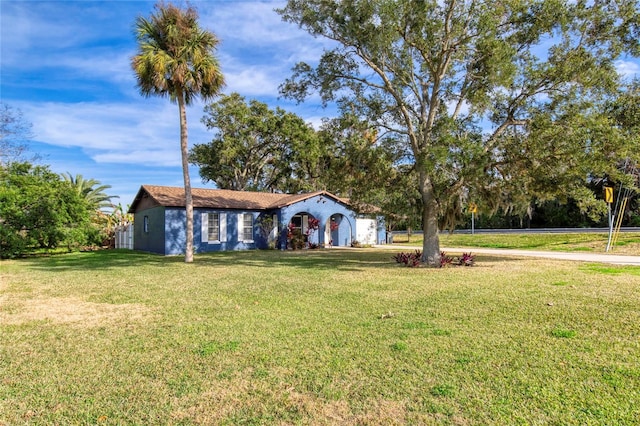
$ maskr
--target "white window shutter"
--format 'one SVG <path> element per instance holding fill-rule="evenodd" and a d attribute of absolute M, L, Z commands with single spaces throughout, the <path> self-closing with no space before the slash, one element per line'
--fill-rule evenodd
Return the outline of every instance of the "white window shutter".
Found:
<path fill-rule="evenodd" d="M 278 233 L 278 217 L 275 213 L 272 217 L 273 224 L 272 225 L 271 237 L 274 241 L 277 237 Z"/>
<path fill-rule="evenodd" d="M 201 216 L 201 242 L 208 242 L 208 213 L 202 213 Z"/>
<path fill-rule="evenodd" d="M 244 227 L 244 221 L 243 223 L 244 215 L 240 212 L 237 216 L 237 237 L 239 242 L 242 242 L 244 239 L 244 231 L 243 233 Z"/>
<path fill-rule="evenodd" d="M 219 234 L 220 242 L 226 242 L 227 240 L 227 214 L 225 213 L 220 213 L 219 216 Z"/>

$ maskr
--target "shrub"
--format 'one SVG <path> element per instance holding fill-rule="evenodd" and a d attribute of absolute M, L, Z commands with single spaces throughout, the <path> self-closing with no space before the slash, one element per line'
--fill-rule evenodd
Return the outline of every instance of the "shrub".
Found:
<path fill-rule="evenodd" d="M 417 267 L 421 265 L 422 252 L 419 250 L 415 250 L 415 252 L 411 252 L 407 253 L 402 252 L 398 253 L 392 257 L 397 263 L 403 264 L 409 267 Z"/>
<path fill-rule="evenodd" d="M 444 267 L 453 263 L 454 259 L 453 257 L 449 256 L 448 257 L 444 251 L 442 252 L 441 253 L 440 262 L 440 266 L 443 267 Z"/>
<path fill-rule="evenodd" d="M 463 253 L 460 257 L 456 258 L 449 256 L 444 252 L 441 252 L 440 261 L 440 267 L 444 267 L 449 265 L 464 266 L 473 266 L 475 262 L 475 255 L 468 253 Z M 400 252 L 391 257 L 398 263 L 403 264 L 409 267 L 417 267 L 422 265 L 422 251 L 416 249 L 415 252 Z"/>
<path fill-rule="evenodd" d="M 473 266 L 475 262 L 475 255 L 473 255 L 469 252 L 470 253 L 463 253 L 458 259 L 458 264 L 461 266 Z"/>
<path fill-rule="evenodd" d="M 299 229 L 294 229 L 294 230 L 290 232 L 290 237 L 289 241 L 292 249 L 295 250 L 299 250 L 304 248 L 306 243 L 305 241 L 305 237 Z"/>
<path fill-rule="evenodd" d="M 99 231 L 91 224 L 92 206 L 71 185 L 62 181 L 59 175 L 50 171 L 49 167 L 16 162 L 4 166 L 0 164 L 0 258 L 21 256 L 39 249 L 54 249 L 58 247 L 79 248 L 87 244 L 93 244 L 100 239 Z"/>

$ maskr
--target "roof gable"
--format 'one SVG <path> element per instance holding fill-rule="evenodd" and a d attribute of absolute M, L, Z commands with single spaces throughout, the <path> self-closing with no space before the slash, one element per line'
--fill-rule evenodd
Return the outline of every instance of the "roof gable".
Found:
<path fill-rule="evenodd" d="M 326 191 L 317 191 L 312 193 L 294 194 L 289 195 L 281 201 L 281 202 L 271 207 L 274 208 L 280 208 L 288 206 L 317 196 L 329 198 L 337 202 L 348 206 L 349 204 L 346 200 L 338 197 Z"/>

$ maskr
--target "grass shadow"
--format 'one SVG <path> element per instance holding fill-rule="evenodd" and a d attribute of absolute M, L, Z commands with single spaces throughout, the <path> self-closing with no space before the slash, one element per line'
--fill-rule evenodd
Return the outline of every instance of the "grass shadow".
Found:
<path fill-rule="evenodd" d="M 395 266 L 392 262 L 391 258 L 376 250 L 366 249 L 333 249 L 323 250 L 314 250 L 285 251 L 271 250 L 259 250 L 236 252 L 230 252 L 208 253 L 197 256 L 196 263 L 214 265 L 229 264 L 245 266 L 271 268 L 284 267 L 304 269 L 320 269 L 346 271 L 357 271 L 367 268 L 386 268 Z"/>
<path fill-rule="evenodd" d="M 160 267 L 183 260 L 182 258 L 174 257 L 168 257 L 147 253 L 121 249 L 115 250 L 101 250 L 89 252 L 81 252 L 58 254 L 44 255 L 15 260 L 26 267 L 42 270 L 48 270 L 54 272 L 58 271 L 81 270 L 98 270 L 117 269 L 129 267 L 136 267 L 142 264 L 152 264 Z"/>
<path fill-rule="evenodd" d="M 346 271 L 359 271 L 370 268 L 401 268 L 391 257 L 397 252 L 387 249 L 350 249 L 329 249 L 289 251 L 265 250 L 236 251 L 195 254 L 193 267 L 206 266 L 239 266 L 267 268 L 289 267 L 304 270 L 312 269 Z M 47 255 L 15 260 L 25 267 L 40 270 L 59 272 L 78 270 L 117 270 L 126 268 L 149 267 L 166 267 L 184 263 L 184 256 L 166 256 L 130 250 L 101 250 L 101 251 Z M 518 261 L 523 259 L 517 257 L 490 255 L 476 255 L 476 267 L 508 261 Z"/>

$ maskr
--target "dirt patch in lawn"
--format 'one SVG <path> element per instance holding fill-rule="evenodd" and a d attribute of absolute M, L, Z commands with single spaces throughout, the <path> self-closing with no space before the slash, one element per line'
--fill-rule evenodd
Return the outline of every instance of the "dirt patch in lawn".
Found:
<path fill-rule="evenodd" d="M 288 387 L 284 382 L 274 386 L 272 382 L 242 377 L 237 377 L 227 381 L 216 382 L 195 401 L 185 399 L 184 401 L 174 400 L 177 406 L 188 401 L 191 405 L 174 411 L 171 415 L 172 421 L 198 424 L 243 423 L 252 420 L 257 423 L 270 422 L 277 424 L 286 424 L 295 423 L 321 425 L 402 425 L 407 423 L 407 409 L 404 402 L 379 399 L 369 399 L 366 404 L 367 408 L 363 411 L 354 412 L 346 399 L 333 400 L 320 397 L 314 393 L 296 391 L 293 386 Z M 275 411 L 286 417 L 286 413 L 295 413 L 291 419 L 282 418 L 280 422 L 274 422 L 272 416 Z"/>
<path fill-rule="evenodd" d="M 148 307 L 138 304 L 113 304 L 88 302 L 78 298 L 70 297 L 54 297 L 50 298 L 40 297 L 29 299 L 20 299 L 4 296 L 0 301 L 0 324 L 9 325 L 18 325 L 34 321 L 48 321 L 58 324 L 68 324 L 81 327 L 98 327 L 125 321 L 129 322 L 142 320 L 149 317 L 152 313 Z"/>

